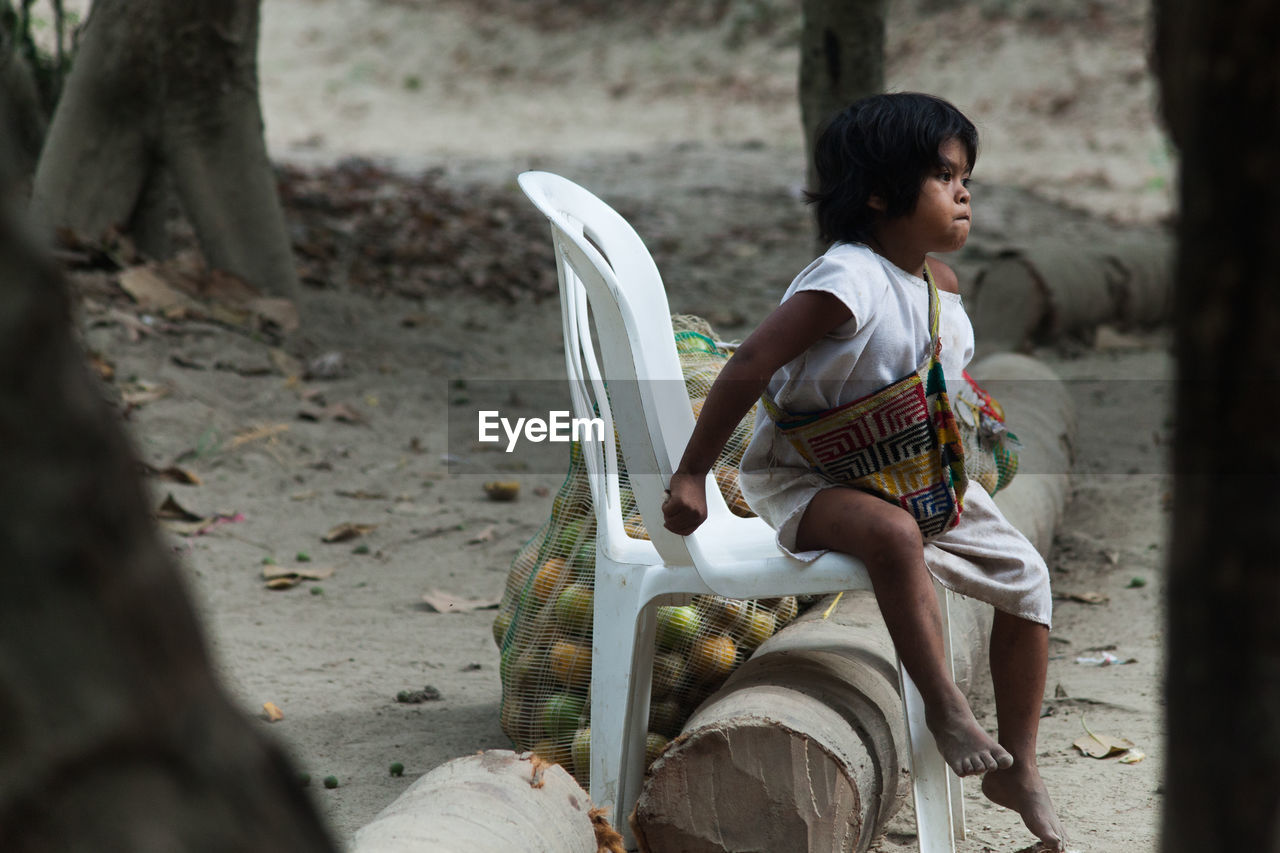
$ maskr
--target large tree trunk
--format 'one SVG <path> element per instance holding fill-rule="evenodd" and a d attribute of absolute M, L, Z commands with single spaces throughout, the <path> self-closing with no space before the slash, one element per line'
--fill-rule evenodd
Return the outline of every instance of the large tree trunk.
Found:
<path fill-rule="evenodd" d="M 238 275 L 264 292 L 293 298 L 298 286 L 291 248 L 263 137 L 257 82 L 258 0 L 95 0 L 74 66 L 56 111 L 35 178 L 32 209 L 43 223 L 94 239 L 113 226 L 133 233 L 142 251 L 155 256 L 164 255 L 163 206 L 170 182 L 195 228 L 208 265 Z"/>
<path fill-rule="evenodd" d="M 1280 850 L 1280 569 L 1271 537 L 1280 514 L 1280 458 L 1274 437 L 1280 370 L 1275 343 L 1280 337 L 1280 270 L 1272 259 L 1280 238 L 1280 207 L 1271 204 L 1274 160 L 1280 147 L 1280 69 L 1275 48 L 1280 39 L 1280 5 L 1268 0 L 1224 4 L 1208 0 L 1163 0 L 1157 3 L 1157 60 L 1165 113 L 1182 158 L 1175 299 L 1177 364 L 1174 521 L 1168 587 L 1167 741 L 1163 851 L 1174 853 L 1220 849 Z"/>
<path fill-rule="evenodd" d="M 804 0 L 799 77 L 799 96 L 806 149 L 809 160 L 808 175 L 809 187 L 815 186 L 811 151 L 818 132 L 826 120 L 858 98 L 882 91 L 884 84 L 884 60 L 885 22 L 888 10 L 888 0 Z"/>
<path fill-rule="evenodd" d="M 37 161 L 46 130 L 47 116 L 42 107 L 39 90 L 32 70 L 22 54 L 19 42 L 23 35 L 20 30 L 19 17 L 10 0 L 0 0 L 0 163 L 1 167 L 23 176 L 31 174 Z"/>
<path fill-rule="evenodd" d="M 217 685 L 189 601 L 150 517 L 134 456 L 72 338 L 66 289 L 47 261 L 19 241 L 15 224 L 0 215 L 0 555 L 0 849 L 10 853 L 245 850 L 334 851 L 297 780 L 277 749 L 265 741 Z"/>
<path fill-rule="evenodd" d="M 621 837 L 592 806 L 589 796 L 562 766 L 544 762 L 531 753 L 517 754 L 507 750 L 491 750 L 449 761 L 420 778 L 356 834 L 351 853 L 588 853 L 621 852 Z"/>

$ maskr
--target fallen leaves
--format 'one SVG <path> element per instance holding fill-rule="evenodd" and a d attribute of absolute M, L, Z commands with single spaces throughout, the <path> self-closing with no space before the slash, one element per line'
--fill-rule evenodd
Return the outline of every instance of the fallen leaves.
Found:
<path fill-rule="evenodd" d="M 139 310 L 173 322 L 188 320 L 204 320 L 248 332 L 282 335 L 295 331 L 300 325 L 296 306 L 290 300 L 265 296 L 244 280 L 224 270 L 207 269 L 192 255 L 180 255 L 173 260 L 124 266 L 117 275 L 118 286 L 128 295 Z"/>
<path fill-rule="evenodd" d="M 185 537 L 201 536 L 224 524 L 237 523 L 247 520 L 241 512 L 222 512 L 206 515 L 192 511 L 180 504 L 170 492 L 166 497 L 154 514 L 164 527 Z"/>
<path fill-rule="evenodd" d="M 526 294 L 546 298 L 558 292 L 555 269 L 544 221 L 516 192 L 477 186 L 461 189 L 448 186 L 440 171 L 405 177 L 365 160 L 350 158 L 328 168 L 307 169 L 285 166 L 277 168 L 280 197 L 292 227 L 300 279 L 315 286 L 361 287 L 375 294 L 394 293 L 417 299 L 427 294 L 465 291 L 512 300 Z M 412 326 L 427 322 L 415 315 Z"/>
<path fill-rule="evenodd" d="M 235 434 L 228 443 L 227 450 L 234 450 L 248 444 L 273 438 L 289 430 L 289 424 L 277 423 L 248 428 Z"/>
<path fill-rule="evenodd" d="M 364 524 L 349 522 L 344 522 L 334 526 L 321 538 L 324 543 L 335 543 L 348 541 L 365 535 L 377 528 L 377 524 Z"/>
<path fill-rule="evenodd" d="M 263 713 L 268 722 L 280 722 L 284 717 L 283 712 L 275 703 L 268 701 L 263 704 Z"/>
<path fill-rule="evenodd" d="M 1136 764 L 1145 758 L 1145 754 L 1135 748 L 1135 744 L 1129 739 L 1092 731 L 1081 715 L 1081 724 L 1087 734 L 1073 741 L 1073 746 L 1086 756 L 1098 759 L 1104 759 L 1119 755 L 1121 763 Z"/>
<path fill-rule="evenodd" d="M 478 610 L 495 609 L 500 605 L 500 600 L 495 598 L 467 598 L 459 596 L 437 589 L 433 589 L 422 595 L 422 600 L 430 610 L 440 613 L 462 613 Z"/>
<path fill-rule="evenodd" d="M 335 569 L 331 567 L 303 567 L 269 564 L 263 566 L 262 573 L 266 588 L 276 590 L 292 588 L 303 581 L 317 581 L 327 579 L 335 574 Z"/>

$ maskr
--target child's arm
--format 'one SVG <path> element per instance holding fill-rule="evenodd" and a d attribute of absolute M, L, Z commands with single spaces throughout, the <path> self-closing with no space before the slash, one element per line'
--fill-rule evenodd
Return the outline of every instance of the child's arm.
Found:
<path fill-rule="evenodd" d="M 834 295 L 819 291 L 800 291 L 782 303 L 744 342 L 724 366 L 709 392 L 680 463 L 669 484 L 669 496 L 663 504 L 665 527 L 678 535 L 689 535 L 706 519 L 705 478 L 734 429 L 761 394 L 776 371 L 802 353 L 823 336 L 848 320 L 852 315 L 848 307 Z"/>

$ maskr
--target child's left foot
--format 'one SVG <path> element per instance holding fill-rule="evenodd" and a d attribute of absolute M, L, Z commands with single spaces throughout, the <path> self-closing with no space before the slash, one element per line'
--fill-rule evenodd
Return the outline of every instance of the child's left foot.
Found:
<path fill-rule="evenodd" d="M 984 795 L 994 803 L 1018 812 L 1029 830 L 1039 838 L 1047 851 L 1064 851 L 1066 846 L 1066 834 L 1058 817 L 1037 768 L 1020 762 L 1009 768 L 989 772 L 983 777 L 982 788 Z"/>

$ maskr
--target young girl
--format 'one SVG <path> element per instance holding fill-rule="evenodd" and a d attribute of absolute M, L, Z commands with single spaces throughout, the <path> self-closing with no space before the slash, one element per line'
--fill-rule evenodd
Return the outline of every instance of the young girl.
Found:
<path fill-rule="evenodd" d="M 922 94 L 888 94 L 863 99 L 832 119 L 814 146 L 819 187 L 811 195 L 822 237 L 832 247 L 796 277 L 779 306 L 735 352 L 709 393 L 664 504 L 666 527 L 681 536 L 691 533 L 706 518 L 705 478 L 732 429 L 764 392 L 787 413 L 821 412 L 863 397 L 916 371 L 931 344 L 929 275 L 939 290 L 941 362 L 950 387 L 957 387 L 973 349 L 973 333 L 959 296 L 955 273 L 927 253 L 955 251 L 964 245 L 971 225 L 969 178 L 977 153 L 977 129 L 952 104 Z M 1015 810 L 1049 850 L 1062 850 L 1066 839 L 1036 765 L 1036 736 L 1046 676 L 1051 601 L 1047 566 L 1029 542 L 1006 521 L 981 486 L 968 487 L 957 524 L 925 541 L 913 515 L 881 497 L 825 479 L 783 437 L 761 405 L 739 480 L 749 505 L 776 530 L 781 548 L 807 561 L 830 549 L 860 558 L 870 574 L 877 600 L 900 658 L 925 698 L 927 722 L 946 761 L 960 775 L 985 774 L 981 788 L 990 800 Z M 989 654 L 998 716 L 998 740 L 983 731 L 951 677 L 946 664 L 934 576 L 947 587 L 996 606 Z"/>

